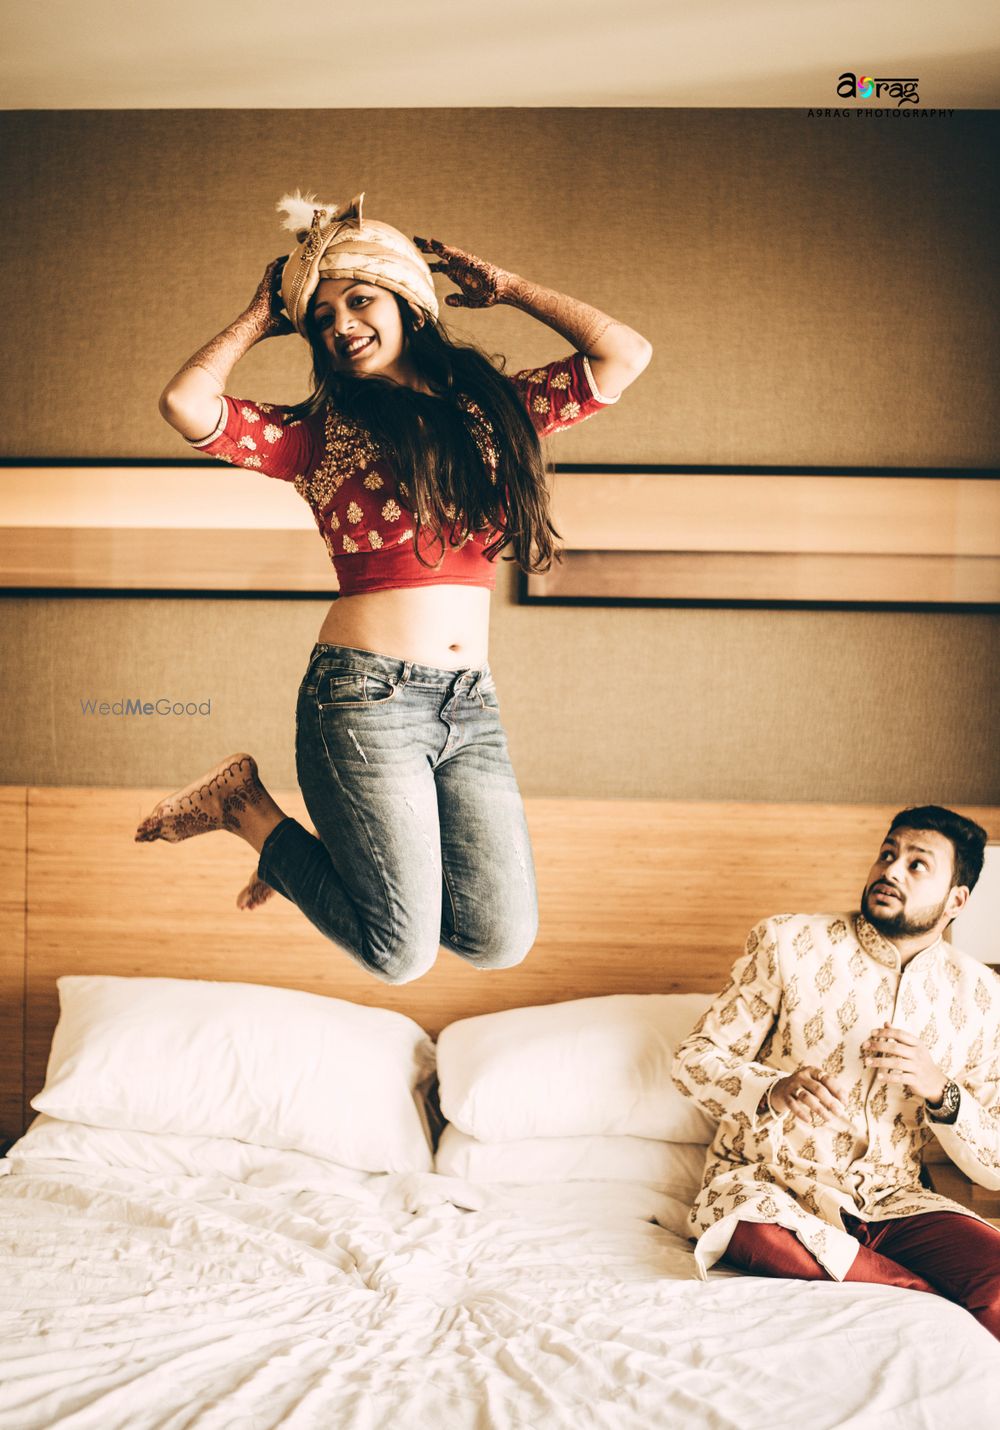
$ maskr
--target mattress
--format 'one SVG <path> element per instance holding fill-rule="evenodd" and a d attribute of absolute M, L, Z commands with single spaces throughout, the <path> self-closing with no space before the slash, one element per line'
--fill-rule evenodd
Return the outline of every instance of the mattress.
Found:
<path fill-rule="evenodd" d="M 27 1159 L 0 1178 L 0 1426 L 10 1430 L 372 1430 L 547 1430 L 551 1427 L 679 1427 L 683 1430 L 821 1430 L 825 1427 L 994 1427 L 1000 1380 L 1000 1347 L 968 1313 L 937 1297 L 887 1287 L 771 1281 L 715 1270 L 707 1283 L 697 1281 L 681 1203 L 643 1183 L 485 1187 L 437 1175 L 375 1176 L 329 1170 L 316 1177 L 269 1175 L 252 1186 L 219 1177 L 159 1175 Z"/>

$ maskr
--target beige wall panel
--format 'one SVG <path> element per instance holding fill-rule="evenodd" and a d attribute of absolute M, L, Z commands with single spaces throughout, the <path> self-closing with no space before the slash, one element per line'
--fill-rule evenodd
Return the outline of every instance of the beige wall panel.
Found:
<path fill-rule="evenodd" d="M 372 212 L 413 231 L 454 241 L 598 304 L 648 334 L 656 348 L 651 368 L 619 404 L 551 442 L 559 461 L 753 465 L 996 466 L 1000 452 L 995 215 L 988 182 L 1000 115 L 972 110 L 938 122 L 832 124 L 793 111 L 606 110 L 11 113 L 0 116 L 9 188 L 20 196 L 7 225 L 11 257 L 0 273 L 6 402 L 0 454 L 16 457 L 185 457 L 189 451 L 158 417 L 155 400 L 168 375 L 247 303 L 267 259 L 286 249 L 272 206 L 289 185 L 338 199 L 367 186 Z M 525 609 L 512 604 L 510 572 L 500 574 L 492 651 L 519 776 L 526 792 L 712 799 L 879 801 L 1000 799 L 995 733 L 998 622 L 989 616 L 915 613 Z M 323 615 L 321 602 L 25 599 L 0 602 L 8 707 L 0 779 L 47 784 L 177 784 L 230 750 L 251 746 L 276 784 L 291 783 L 295 690 Z M 455 331 L 525 367 L 564 351 L 564 344 L 520 313 L 504 308 L 459 316 Z M 263 344 L 236 369 L 235 390 L 280 402 L 301 397 L 308 383 L 306 348 L 292 337 Z M 213 703 L 205 722 L 90 723 L 78 712 L 80 696 L 118 697 L 124 688 Z M 54 203 L 61 215 L 58 260 L 40 231 Z"/>
<path fill-rule="evenodd" d="M 523 607 L 512 602 L 513 571 L 501 571 L 490 649 L 512 754 L 522 789 L 528 795 L 851 802 L 1000 801 L 996 729 L 1000 626 L 993 616 L 875 612 L 757 611 Z M 233 750 L 251 749 L 270 785 L 293 785 L 295 696 L 326 605 L 311 601 L 7 599 L 0 606 L 7 675 L 6 739 L 0 748 L 4 780 L 66 784 L 179 786 Z M 212 704 L 208 716 L 131 718 L 83 715 L 80 700 L 118 700 L 125 696 Z"/>

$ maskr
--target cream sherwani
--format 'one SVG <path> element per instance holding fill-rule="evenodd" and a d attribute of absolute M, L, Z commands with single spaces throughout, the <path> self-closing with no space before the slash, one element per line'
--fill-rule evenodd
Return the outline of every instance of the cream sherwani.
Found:
<path fill-rule="evenodd" d="M 921 1149 L 936 1136 L 950 1159 L 982 1186 L 1000 1189 L 1000 978 L 941 939 L 900 967 L 899 951 L 859 914 L 833 915 L 780 915 L 762 922 L 751 933 L 728 983 L 678 1050 L 673 1070 L 675 1084 L 719 1124 L 707 1159 L 703 1186 L 690 1215 L 701 1276 L 724 1253 L 739 1220 L 774 1223 L 790 1228 L 835 1279 L 844 1279 L 860 1245 L 843 1227 L 842 1210 L 869 1222 L 942 1209 L 974 1214 L 920 1185 Z M 926 1045 L 939 1068 L 962 1087 L 958 1120 L 949 1126 L 930 1122 L 921 1099 L 907 1094 L 903 1086 L 875 1081 L 875 1070 L 864 1068 L 861 1044 L 885 1022 L 910 1031 Z M 837 1075 L 846 1090 L 847 1123 L 807 1125 L 792 1116 L 757 1115 L 761 1099 L 780 1078 L 805 1065 Z"/>

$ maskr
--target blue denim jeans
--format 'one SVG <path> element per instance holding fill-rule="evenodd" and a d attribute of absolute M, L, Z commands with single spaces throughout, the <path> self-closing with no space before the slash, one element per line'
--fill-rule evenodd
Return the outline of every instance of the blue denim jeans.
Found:
<path fill-rule="evenodd" d="M 290 900 L 327 936 L 385 982 L 403 983 L 429 970 L 441 943 L 479 968 L 502 968 L 522 961 L 537 933 L 537 904 L 533 863 L 522 803 L 509 758 L 490 669 L 446 671 L 345 647 L 317 644 L 298 694 L 296 753 L 299 784 L 319 839 L 288 818 L 270 833 L 260 854 L 259 877 Z"/>

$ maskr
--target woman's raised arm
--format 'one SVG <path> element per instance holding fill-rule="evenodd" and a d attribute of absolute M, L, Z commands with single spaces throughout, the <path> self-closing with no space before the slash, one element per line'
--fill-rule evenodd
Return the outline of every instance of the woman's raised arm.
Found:
<path fill-rule="evenodd" d="M 169 382 L 160 397 L 159 410 L 168 423 L 189 440 L 198 441 L 208 436 L 219 423 L 221 399 L 230 373 L 238 360 L 258 342 L 270 337 L 293 332 L 293 326 L 281 312 L 280 281 L 286 257 L 279 257 L 269 264 L 248 307 L 226 328 L 193 354 Z"/>
<path fill-rule="evenodd" d="M 603 397 L 613 399 L 643 372 L 652 355 L 652 345 L 638 332 L 588 304 L 532 282 L 466 252 L 435 240 L 413 239 L 417 246 L 440 259 L 429 266 L 458 285 L 462 293 L 448 295 L 445 301 L 449 306 L 480 308 L 503 302 L 519 308 L 555 330 L 588 358 L 595 383 Z"/>

